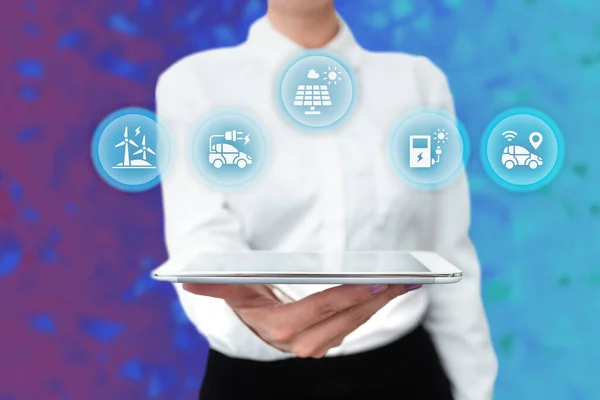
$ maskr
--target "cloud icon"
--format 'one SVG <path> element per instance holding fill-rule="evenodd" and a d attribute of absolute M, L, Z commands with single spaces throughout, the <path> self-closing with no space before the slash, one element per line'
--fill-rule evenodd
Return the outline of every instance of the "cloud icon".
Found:
<path fill-rule="evenodd" d="M 308 73 L 307 77 L 309 78 L 307 79 L 316 79 L 320 77 L 320 75 L 313 69 L 311 69 Z"/>

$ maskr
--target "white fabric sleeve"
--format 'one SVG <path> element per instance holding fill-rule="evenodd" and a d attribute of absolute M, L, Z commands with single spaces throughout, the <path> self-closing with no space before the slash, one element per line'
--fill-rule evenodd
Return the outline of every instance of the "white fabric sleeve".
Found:
<path fill-rule="evenodd" d="M 452 385 L 454 400 L 492 400 L 498 364 L 491 340 L 489 329 L 482 300 L 480 267 L 477 255 L 469 236 L 470 220 L 470 198 L 466 173 L 462 170 L 460 175 L 452 184 L 435 192 L 433 250 L 458 267 L 463 273 L 462 281 L 455 284 L 438 284 L 427 287 L 430 303 L 424 323 L 425 327 L 430 333 Z M 428 61 L 426 66 L 429 86 L 433 88 L 430 92 L 430 106 L 437 109 L 442 109 L 454 115 L 454 103 L 445 75 L 436 67 Z"/>
<path fill-rule="evenodd" d="M 173 159 L 161 182 L 164 217 L 165 240 L 169 259 L 162 266 L 171 269 L 181 269 L 201 252 L 238 251 L 250 250 L 244 239 L 242 226 L 240 222 L 228 209 L 222 193 L 206 186 L 193 170 L 190 148 L 192 133 L 201 119 L 210 110 L 211 105 L 207 97 L 202 95 L 199 80 L 176 64 L 160 76 L 156 90 L 156 107 L 159 120 L 170 132 L 173 142 Z M 227 304 L 220 299 L 194 295 L 183 290 L 181 284 L 174 284 L 182 306 L 189 319 L 207 339 L 211 347 L 227 354 L 233 354 L 239 346 L 261 346 L 260 341 L 239 319 Z"/>

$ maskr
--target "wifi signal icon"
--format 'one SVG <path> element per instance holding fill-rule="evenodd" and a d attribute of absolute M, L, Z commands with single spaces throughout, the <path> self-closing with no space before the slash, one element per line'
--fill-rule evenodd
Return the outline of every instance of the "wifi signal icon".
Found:
<path fill-rule="evenodd" d="M 512 131 L 507 131 L 501 134 L 503 135 L 501 136 L 505 137 L 508 142 L 510 142 L 518 135 L 516 132 Z"/>

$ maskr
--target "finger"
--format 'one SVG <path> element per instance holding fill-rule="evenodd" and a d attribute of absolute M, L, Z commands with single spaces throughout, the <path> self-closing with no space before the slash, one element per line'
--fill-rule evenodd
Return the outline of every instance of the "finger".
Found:
<path fill-rule="evenodd" d="M 227 284 L 205 284 L 187 283 L 183 283 L 182 288 L 187 291 L 194 294 L 218 298 L 223 298 L 227 296 L 231 291 L 231 285 Z"/>
<path fill-rule="evenodd" d="M 305 357 L 323 358 L 329 350 L 340 345 L 346 336 L 368 321 L 374 314 L 393 299 L 406 292 L 404 285 L 392 285 L 389 289 L 367 302 L 354 306 L 339 313 L 335 316 L 310 328 L 297 337 L 291 351 Z"/>
<path fill-rule="evenodd" d="M 367 301 L 371 299 L 379 293 L 387 289 L 387 285 L 340 285 L 311 295 L 296 302 L 283 304 L 272 310 L 270 317 L 280 325 L 285 326 L 288 331 L 294 332 L 298 333 L 348 308 Z"/>
<path fill-rule="evenodd" d="M 375 313 L 392 300 L 408 291 L 404 285 L 390 285 L 388 289 L 382 293 L 378 294 L 369 300 L 346 309 L 319 323 L 302 332 L 298 335 L 290 346 L 290 351 L 300 357 L 322 357 L 331 348 L 339 345 L 346 336 L 368 321 Z"/>
<path fill-rule="evenodd" d="M 243 309 L 238 310 L 241 318 L 249 325 L 256 326 L 261 338 L 281 350 L 287 350 L 298 334 L 333 314 L 348 307 L 362 302 L 372 297 L 375 292 L 385 290 L 387 285 L 342 285 L 311 295 L 301 300 L 291 303 L 279 304 L 274 307 L 263 308 Z"/>
<path fill-rule="evenodd" d="M 280 304 L 280 302 L 274 294 L 265 285 L 255 284 L 250 284 L 246 285 L 240 284 L 196 284 L 184 283 L 183 289 L 194 294 L 224 299 L 233 309 L 241 307 L 249 308 Z"/>
<path fill-rule="evenodd" d="M 321 346 L 317 346 L 313 352 L 309 357 L 314 358 L 324 358 L 328 351 L 341 345 L 343 341 L 347 335 L 342 334 L 335 337 L 330 340 L 325 344 Z"/>

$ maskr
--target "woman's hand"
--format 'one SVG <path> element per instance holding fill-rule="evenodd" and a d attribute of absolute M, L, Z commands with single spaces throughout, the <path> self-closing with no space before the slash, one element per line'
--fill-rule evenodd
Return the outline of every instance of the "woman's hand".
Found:
<path fill-rule="evenodd" d="M 191 293 L 223 299 L 252 330 L 265 341 L 280 350 L 290 352 L 301 358 L 322 358 L 330 348 L 339 346 L 345 337 L 367 321 L 381 308 L 393 299 L 411 290 L 417 289 L 421 285 L 347 285 L 337 286 L 311 295 L 301 300 L 289 303 L 282 303 L 266 285 L 196 284 L 184 284 L 183 288 Z"/>

